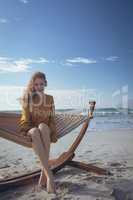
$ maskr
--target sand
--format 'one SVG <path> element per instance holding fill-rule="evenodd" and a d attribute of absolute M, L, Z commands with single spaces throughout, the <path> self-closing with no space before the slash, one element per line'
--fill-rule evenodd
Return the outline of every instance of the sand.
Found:
<path fill-rule="evenodd" d="M 87 163 L 91 163 L 97 166 L 103 167 L 109 170 L 113 173 L 113 176 L 98 175 L 81 170 L 71 167 L 67 166 L 63 169 L 58 172 L 54 177 L 57 185 L 57 195 L 48 194 L 45 190 L 37 190 L 37 185 L 35 184 L 18 187 L 4 192 L 1 192 L 0 196 L 0 200 L 30 200 L 59 199 L 70 200 L 68 199 L 77 200 L 107 200 L 120 199 L 117 190 L 118 186 L 129 183 L 133 180 L 133 129 L 120 129 L 111 131 L 103 132 L 90 132 L 88 128 L 87 133 L 81 143 L 76 153 L 74 160 L 78 160 L 83 161 Z M 40 164 L 36 156 L 32 150 L 22 147 L 7 141 L 3 139 L 0 139 L 0 179 L 4 178 L 9 177 L 31 171 L 34 169 L 39 169 Z M 77 128 L 76 132 L 71 135 L 61 139 L 58 144 L 52 146 L 51 153 L 51 157 L 60 154 L 64 148 L 65 151 L 67 145 L 68 147 L 78 130 Z M 121 195 L 123 193 L 120 191 Z"/>

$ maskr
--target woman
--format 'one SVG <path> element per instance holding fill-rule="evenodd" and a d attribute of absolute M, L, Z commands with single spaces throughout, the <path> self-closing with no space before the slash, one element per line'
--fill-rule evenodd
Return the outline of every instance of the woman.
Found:
<path fill-rule="evenodd" d="M 54 183 L 52 171 L 50 169 L 48 164 L 50 148 L 50 143 L 53 142 L 53 143 L 57 142 L 57 136 L 54 115 L 55 117 L 55 109 L 53 96 L 49 95 L 44 92 L 45 87 L 47 86 L 47 82 L 45 74 L 41 72 L 37 72 L 32 75 L 32 76 L 27 86 L 25 91 L 21 102 L 22 104 L 22 113 L 21 118 L 19 123 L 20 129 L 20 133 L 21 133 L 31 140 L 33 149 L 38 156 L 40 160 L 42 167 L 41 174 L 39 180 L 39 184 L 38 182 L 39 187 L 44 187 L 46 182 L 47 192 L 50 193 L 56 193 L 55 183 Z"/>

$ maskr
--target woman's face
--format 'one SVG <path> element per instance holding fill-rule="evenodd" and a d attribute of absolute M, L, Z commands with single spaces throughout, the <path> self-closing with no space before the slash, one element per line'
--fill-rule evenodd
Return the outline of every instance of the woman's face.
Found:
<path fill-rule="evenodd" d="M 43 79 L 40 78 L 36 78 L 33 85 L 35 91 L 39 92 L 43 92 L 44 90 L 45 83 Z"/>

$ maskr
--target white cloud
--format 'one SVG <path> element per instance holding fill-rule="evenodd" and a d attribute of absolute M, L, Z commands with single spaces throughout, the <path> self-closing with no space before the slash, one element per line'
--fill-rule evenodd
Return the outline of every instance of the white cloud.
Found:
<path fill-rule="evenodd" d="M 9 22 L 9 20 L 5 18 L 0 18 L 0 22 L 1 24 L 5 24 Z"/>
<path fill-rule="evenodd" d="M 110 56 L 104 59 L 107 61 L 112 61 L 113 62 L 118 61 L 119 57 L 117 56 Z"/>
<path fill-rule="evenodd" d="M 24 58 L 16 59 L 5 57 L 0 57 L 0 73 L 15 72 L 28 72 L 31 68 L 30 64 L 31 66 L 31 64 L 40 63 L 40 64 L 44 63 L 48 63 L 49 61 L 47 59 L 43 58 L 42 57 L 38 59 Z"/>
<path fill-rule="evenodd" d="M 74 66 L 74 64 L 72 63 L 66 62 L 62 62 L 61 60 L 60 64 L 64 66 Z"/>
<path fill-rule="evenodd" d="M 111 56 L 107 57 L 106 58 L 104 57 L 99 58 L 101 59 L 97 59 L 82 57 L 78 57 L 67 59 L 63 62 L 59 63 L 62 65 L 71 66 L 75 66 L 77 64 L 92 64 L 99 63 L 103 61 L 115 62 L 119 60 L 119 57 L 117 56 Z"/>
<path fill-rule="evenodd" d="M 0 24 L 8 24 L 10 21 L 10 23 L 13 22 L 19 22 L 23 19 L 19 17 L 17 17 L 10 19 L 11 20 L 4 18 L 0 18 Z"/>
<path fill-rule="evenodd" d="M 25 4 L 29 3 L 29 0 L 19 0 L 20 2 Z"/>
<path fill-rule="evenodd" d="M 70 59 L 66 59 L 66 63 L 69 64 L 67 63 L 71 64 L 69 63 L 73 64 L 75 63 L 88 64 L 94 64 L 98 62 L 96 60 L 83 57 L 77 57 Z"/>

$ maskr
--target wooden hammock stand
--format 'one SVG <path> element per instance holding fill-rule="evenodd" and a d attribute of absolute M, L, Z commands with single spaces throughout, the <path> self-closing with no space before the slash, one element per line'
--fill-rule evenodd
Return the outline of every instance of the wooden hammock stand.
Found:
<path fill-rule="evenodd" d="M 90 109 L 88 110 L 88 114 L 86 117 L 81 115 L 76 116 L 79 117 L 78 121 L 71 125 L 71 122 L 75 120 L 74 118 L 76 115 L 69 114 L 64 114 L 66 119 L 69 115 L 69 120 L 63 124 L 65 128 L 61 129 L 60 124 L 61 119 L 63 123 L 63 118 L 64 118 L 62 114 L 56 114 L 56 119 L 57 129 L 60 129 L 56 132 L 58 133 L 58 138 L 59 138 L 65 135 L 75 128 L 82 124 L 82 127 L 78 135 L 73 143 L 69 148 L 68 150 L 64 152 L 57 158 L 49 160 L 49 164 L 51 169 L 52 169 L 53 173 L 55 173 L 67 165 L 68 166 L 70 166 L 78 168 L 84 170 L 88 172 L 92 172 L 96 173 L 100 175 L 111 175 L 111 174 L 108 170 L 85 163 L 74 160 L 73 159 L 75 155 L 75 151 L 83 138 L 86 132 L 90 122 L 93 117 L 93 113 L 95 106 L 95 101 L 93 101 L 89 102 L 90 105 Z M 0 113 L 0 137 L 4 138 L 8 140 L 27 147 L 32 147 L 31 143 L 26 141 L 26 139 L 21 137 L 13 128 L 20 116 L 20 114 L 1 112 Z M 0 191 L 6 190 L 6 189 L 22 185 L 28 184 L 35 181 L 39 178 L 41 170 L 37 170 L 32 172 L 18 176 L 12 178 L 8 178 L 5 180 L 0 180 Z M 71 115 L 72 118 L 70 120 L 70 115 Z M 65 129 L 67 126 L 67 130 Z"/>

